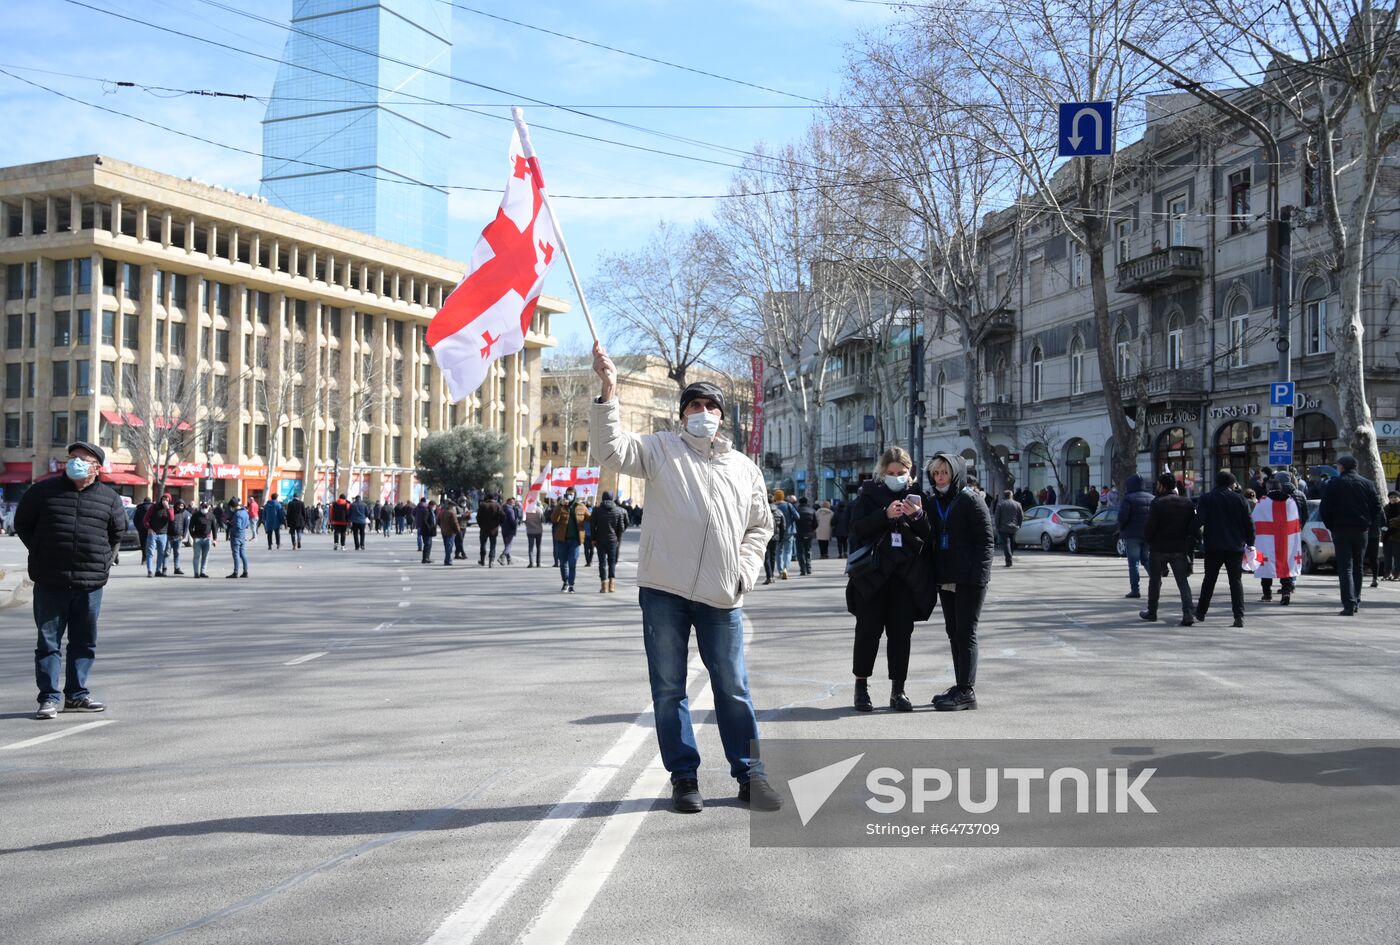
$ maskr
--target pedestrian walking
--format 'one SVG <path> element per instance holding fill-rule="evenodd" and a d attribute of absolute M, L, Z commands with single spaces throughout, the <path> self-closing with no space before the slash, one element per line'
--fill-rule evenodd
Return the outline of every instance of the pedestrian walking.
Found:
<path fill-rule="evenodd" d="M 833 538 L 836 542 L 836 550 L 839 558 L 847 558 L 847 546 L 849 530 L 850 503 L 844 500 L 838 500 L 833 508 L 832 531 Z"/>
<path fill-rule="evenodd" d="M 146 523 L 150 508 L 154 503 L 149 495 L 133 508 L 133 518 L 141 552 L 141 562 L 149 568 L 148 557 L 149 543 L 149 529 Z"/>
<path fill-rule="evenodd" d="M 502 544 L 499 562 L 506 565 L 512 564 L 512 546 L 519 527 L 521 511 L 516 502 L 515 496 L 510 496 L 506 500 L 502 510 L 502 515 L 500 527 Z"/>
<path fill-rule="evenodd" d="M 1280 605 L 1289 606 L 1303 562 L 1301 532 L 1307 513 L 1307 498 L 1297 487 L 1291 474 L 1286 471 L 1272 473 L 1269 490 L 1256 506 L 1251 516 L 1254 525 L 1257 547 L 1255 576 L 1261 580 L 1262 601 L 1271 601 L 1273 580 L 1280 580 Z"/>
<path fill-rule="evenodd" d="M 796 538 L 797 512 L 793 505 L 787 498 L 783 490 L 776 490 L 775 494 L 777 506 L 784 517 L 786 526 L 784 540 L 778 550 L 779 579 L 788 580 L 788 571 L 792 560 L 795 554 Z"/>
<path fill-rule="evenodd" d="M 1386 524 L 1383 541 L 1384 553 L 1383 573 L 1386 581 L 1394 581 L 1400 578 L 1400 492 L 1389 491 L 1387 505 L 1383 508 Z"/>
<path fill-rule="evenodd" d="M 217 539 L 219 534 L 224 529 L 225 514 L 226 510 L 222 503 L 215 503 L 210 510 L 210 515 L 212 522 L 211 533 L 210 535 L 211 539 Z"/>
<path fill-rule="evenodd" d="M 602 381 L 600 396 L 591 409 L 592 452 L 604 468 L 647 480 L 647 553 L 638 561 L 639 592 L 657 735 L 663 764 L 671 776 L 673 810 L 698 813 L 704 806 L 697 779 L 700 757 L 690 718 L 687 690 L 688 642 L 692 629 L 714 693 L 714 713 L 731 774 L 739 784 L 738 799 L 755 810 L 770 811 L 782 807 L 781 797 L 768 783 L 758 751 L 759 733 L 746 673 L 743 648 L 742 596 L 755 586 L 771 526 L 763 477 L 757 466 L 719 434 L 724 415 L 724 394 L 709 382 L 692 383 L 681 393 L 679 413 L 684 429 L 639 435 L 622 432 L 616 392 L 617 371 L 601 344 L 594 343 L 594 367 Z"/>
<path fill-rule="evenodd" d="M 344 550 L 346 538 L 351 522 L 350 504 L 343 492 L 332 504 L 329 510 L 329 522 L 332 533 L 333 545 L 334 550 Z"/>
<path fill-rule="evenodd" d="M 419 536 L 419 546 L 422 555 L 421 563 L 426 564 L 430 561 L 433 538 L 437 535 L 438 523 L 438 513 L 435 503 L 424 498 L 420 503 L 416 512 L 415 526 Z M 451 543 L 444 542 L 448 545 L 450 554 Z"/>
<path fill-rule="evenodd" d="M 768 585 L 773 583 L 774 576 L 778 569 L 780 549 L 785 545 L 787 524 L 786 516 L 780 508 L 776 498 L 777 492 L 770 499 L 769 509 L 772 517 L 772 531 L 769 539 L 765 547 L 764 566 L 765 576 L 764 584 Z"/>
<path fill-rule="evenodd" d="M 249 531 L 247 535 L 248 538 L 256 537 L 257 531 L 260 525 L 261 511 L 261 506 L 255 495 L 249 498 L 246 509 L 250 525 Z"/>
<path fill-rule="evenodd" d="M 1340 616 L 1352 616 L 1360 608 L 1365 559 L 1370 531 L 1374 529 L 1378 534 L 1385 521 L 1382 504 L 1375 484 L 1357 474 L 1357 460 L 1349 455 L 1338 458 L 1340 475 L 1330 481 L 1321 494 L 1320 518 L 1333 537 L 1342 608 Z"/>
<path fill-rule="evenodd" d="M 979 494 L 963 488 L 965 462 L 961 456 L 938 451 L 925 469 L 930 486 L 927 511 L 933 554 L 933 569 L 953 662 L 955 684 L 931 701 L 938 711 L 955 711 L 977 708 L 976 681 L 978 666 L 978 625 L 990 578 L 991 561 L 994 553 L 994 531 L 990 513 Z"/>
<path fill-rule="evenodd" d="M 541 566 L 542 537 L 544 528 L 545 514 L 541 501 L 537 500 L 528 512 L 524 513 L 524 522 L 527 540 L 527 568 L 535 568 Z"/>
<path fill-rule="evenodd" d="M 1189 499 L 1179 494 L 1175 477 L 1169 473 L 1164 473 L 1157 479 L 1156 494 L 1148 514 L 1144 535 L 1150 550 L 1148 605 L 1139 615 L 1143 620 L 1157 621 L 1162 579 L 1170 569 L 1178 589 L 1182 610 L 1182 626 L 1191 626 L 1194 622 L 1194 609 L 1189 581 L 1198 530 L 1194 507 Z"/>
<path fill-rule="evenodd" d="M 579 552 L 585 534 L 588 511 L 584 503 L 578 500 L 575 491 L 570 487 L 553 513 L 556 535 L 563 535 L 558 544 L 558 556 L 561 575 L 561 592 L 573 593 Z"/>
<path fill-rule="evenodd" d="M 833 523 L 835 515 L 830 500 L 823 500 L 816 511 L 817 520 L 815 534 L 820 558 L 824 560 L 829 558 L 830 543 L 833 536 Z"/>
<path fill-rule="evenodd" d="M 379 533 L 386 537 L 389 535 L 390 525 L 392 518 L 392 509 L 390 503 L 383 503 L 379 508 L 378 513 Z"/>
<path fill-rule="evenodd" d="M 1222 470 L 1216 476 L 1215 489 L 1200 498 L 1197 510 L 1204 551 L 1204 575 L 1194 614 L 1196 620 L 1205 620 L 1220 570 L 1225 569 L 1229 586 L 1234 627 L 1244 627 L 1243 555 L 1255 542 L 1255 530 L 1248 504 L 1242 495 L 1235 491 L 1236 479 L 1230 471 Z"/>
<path fill-rule="evenodd" d="M 623 535 L 629 526 L 629 518 L 626 512 L 615 505 L 611 491 L 603 491 L 599 505 L 590 514 L 591 534 L 598 556 L 600 579 L 600 593 L 615 592 L 615 571 Z"/>
<path fill-rule="evenodd" d="M 35 482 L 22 496 L 12 518 L 13 529 L 27 550 L 27 574 L 33 585 L 33 611 L 36 627 L 35 674 L 38 690 L 36 720 L 54 720 L 59 712 L 102 712 L 107 706 L 93 697 L 86 683 L 95 659 L 101 602 L 118 545 L 129 522 L 117 491 L 97 480 L 106 455 L 99 445 L 80 441 L 69 444 L 63 475 Z M 66 663 L 62 645 L 67 634 Z M 60 669 L 65 671 L 60 690 Z"/>
<path fill-rule="evenodd" d="M 180 561 L 183 544 L 188 537 L 188 527 L 190 515 L 190 510 L 182 499 L 176 499 L 173 503 L 170 524 L 167 529 L 167 545 L 169 552 L 171 571 L 175 576 L 185 574 L 180 567 Z"/>
<path fill-rule="evenodd" d="M 1123 542 L 1129 577 L 1130 588 L 1125 597 L 1129 599 L 1140 599 L 1140 587 L 1139 564 L 1150 570 L 1150 561 L 1146 536 L 1146 527 L 1153 499 L 1147 490 L 1141 476 L 1133 473 L 1125 479 L 1123 493 L 1120 501 L 1117 523 L 1119 540 Z"/>
<path fill-rule="evenodd" d="M 302 543 L 302 536 L 307 524 L 307 512 L 305 504 L 299 495 L 294 494 L 291 499 L 287 502 L 285 512 L 289 539 L 294 550 L 300 550 Z"/>
<path fill-rule="evenodd" d="M 365 502 L 362 496 L 357 496 L 351 504 L 349 510 L 350 526 L 353 537 L 355 550 L 364 550 L 367 526 L 370 520 L 370 508 Z"/>
<path fill-rule="evenodd" d="M 496 496 L 488 495 L 477 507 L 476 518 L 479 535 L 479 557 L 478 566 L 494 567 L 497 545 L 503 513 L 501 504 Z"/>
<path fill-rule="evenodd" d="M 273 496 L 268 501 L 262 510 L 261 521 L 263 530 L 266 534 L 268 549 L 273 550 L 275 541 L 276 548 L 280 550 L 281 531 L 286 521 L 286 508 L 277 497 Z"/>
<path fill-rule="evenodd" d="M 146 561 L 148 578 L 157 576 L 164 577 L 166 572 L 169 536 L 169 528 L 173 514 L 170 495 L 166 492 L 160 496 L 159 500 L 151 505 L 146 513 L 145 524 L 147 531 L 147 550 Z"/>
<path fill-rule="evenodd" d="M 208 578 L 207 567 L 208 556 L 216 541 L 213 535 L 213 516 L 207 502 L 201 502 L 197 509 L 192 512 L 189 522 L 189 533 L 192 543 L 193 575 L 195 579 Z"/>
<path fill-rule="evenodd" d="M 1014 497 L 1011 489 L 1006 489 L 994 508 L 993 517 L 996 539 L 1002 548 L 1004 559 L 1004 567 L 1012 567 L 1015 547 L 1015 535 L 1023 523 L 1024 518 L 1022 506 Z"/>
<path fill-rule="evenodd" d="M 806 496 L 801 496 L 798 501 L 796 549 L 800 575 L 811 575 L 811 544 L 816 532 L 817 524 L 817 517 Z"/>
<path fill-rule="evenodd" d="M 847 610 L 855 617 L 852 671 L 855 678 L 853 705 L 857 712 L 874 711 L 867 680 L 873 674 L 882 636 L 886 638 L 886 661 L 890 687 L 889 705 L 894 711 L 913 712 L 913 704 L 905 692 L 914 623 L 928 620 L 938 599 L 929 546 L 931 535 L 923 504 L 924 498 L 911 479 L 912 459 L 902 447 L 890 447 L 880 457 L 881 478 L 867 481 L 851 506 L 851 553 L 846 591 Z"/>
<path fill-rule="evenodd" d="M 246 546 L 251 530 L 249 515 L 246 509 L 242 507 L 239 497 L 235 496 L 228 500 L 228 526 L 227 538 L 231 552 L 234 570 L 225 578 L 232 579 L 249 577 Z"/>
<path fill-rule="evenodd" d="M 456 508 L 451 502 L 444 501 L 438 513 L 437 522 L 443 539 L 444 555 L 443 566 L 452 566 L 455 550 L 453 539 L 461 528 Z"/>

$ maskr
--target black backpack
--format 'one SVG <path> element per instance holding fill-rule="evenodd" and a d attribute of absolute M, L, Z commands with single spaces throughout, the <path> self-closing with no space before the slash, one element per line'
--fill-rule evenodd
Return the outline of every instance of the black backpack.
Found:
<path fill-rule="evenodd" d="M 785 516 L 779 511 L 770 506 L 770 511 L 773 521 L 773 534 L 772 541 L 781 541 L 785 540 L 787 529 L 787 524 Z"/>

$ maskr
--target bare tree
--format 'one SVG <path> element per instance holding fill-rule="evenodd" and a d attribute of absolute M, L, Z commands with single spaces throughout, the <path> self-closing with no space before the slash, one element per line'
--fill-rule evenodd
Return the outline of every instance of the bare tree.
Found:
<path fill-rule="evenodd" d="M 846 313 L 823 303 L 810 284 L 813 264 L 835 256 L 831 244 L 840 237 L 834 203 L 842 198 L 836 187 L 841 173 L 836 162 L 828 160 L 832 142 L 824 124 L 814 122 L 801 148 L 789 145 L 773 156 L 760 145 L 731 183 L 730 198 L 721 205 L 717 228 L 723 250 L 717 261 L 740 310 L 733 337 L 750 350 L 760 349 L 768 365 L 775 368 L 797 413 L 806 468 L 816 475 L 821 435 L 821 410 L 825 401 L 831 353 L 839 341 Z"/>
<path fill-rule="evenodd" d="M 839 118 L 851 139 L 867 149 L 856 186 L 866 199 L 847 201 L 849 218 L 889 263 L 867 268 L 912 309 L 920 300 L 927 309 L 934 338 L 953 334 L 963 359 L 963 399 L 970 433 L 990 475 L 989 486 L 997 492 L 1010 481 L 1006 463 L 993 447 L 982 414 L 983 347 L 992 323 L 1007 312 L 1020 265 L 1019 213 L 1013 209 L 989 227 L 986 222 L 993 212 L 1018 197 L 1023 177 L 1017 164 L 989 145 L 983 137 L 966 133 L 976 122 L 964 107 L 953 104 L 961 87 L 975 78 L 955 50 L 934 42 L 928 32 L 914 28 L 887 40 L 868 40 L 854 56 L 849 68 L 848 97 L 859 107 L 841 112 Z M 1004 278 L 991 281 L 990 235 L 1012 234 L 1009 253 L 995 261 Z"/>
<path fill-rule="evenodd" d="M 1400 62 L 1399 3 L 1382 8 L 1367 0 L 1205 0 L 1211 16 L 1197 20 L 1212 55 L 1211 66 L 1226 72 L 1248 90 L 1222 101 L 1220 96 L 1205 96 L 1226 115 L 1252 129 L 1260 120 L 1241 107 L 1259 102 L 1289 118 L 1306 137 L 1299 160 L 1325 223 L 1324 236 L 1302 231 L 1295 238 L 1295 256 L 1317 255 L 1339 287 L 1341 317 L 1326 329 L 1334 348 L 1333 376 L 1343 428 L 1363 472 L 1385 494 L 1387 486 L 1365 387 L 1363 295 L 1368 237 L 1373 226 L 1377 189 L 1400 140 L 1400 123 L 1394 118 L 1400 95 L 1396 68 Z"/>
<path fill-rule="evenodd" d="M 693 366 L 716 351 L 728 336 L 729 299 L 714 263 L 717 237 L 713 230 L 703 225 L 688 229 L 662 221 L 646 245 L 635 252 L 604 258 L 594 293 L 600 307 L 609 312 L 631 351 L 660 356 L 665 362 L 668 375 L 682 391 L 688 385 L 688 373 Z"/>
<path fill-rule="evenodd" d="M 579 346 L 571 345 L 560 349 L 545 361 L 543 367 L 541 412 L 545 415 L 556 415 L 562 432 L 566 464 L 572 464 L 574 438 L 587 428 L 596 381 L 591 369 L 592 357 Z M 592 449 L 587 443 L 589 437 L 584 436 L 585 450 Z M 623 366 L 619 364 L 619 384 L 622 378 Z"/>
<path fill-rule="evenodd" d="M 278 370 L 251 376 L 250 380 L 255 386 L 257 401 L 269 425 L 269 440 L 264 497 L 271 497 L 276 470 L 281 461 L 282 431 L 301 421 L 305 415 L 304 381 L 307 370 L 307 349 L 286 339 L 283 344 Z M 267 364 L 271 339 L 265 335 L 258 342 L 262 349 L 258 363 Z"/>
<path fill-rule="evenodd" d="M 1166 0 L 1093 0 L 1069 4 L 1040 0 L 1003 0 L 985 10 L 952 16 L 937 3 L 918 8 L 915 22 L 931 46 L 956 52 L 968 81 L 958 87 L 957 101 L 949 101 L 971 121 L 967 131 L 1017 167 L 1034 199 L 1034 210 L 1046 214 L 1083 253 L 1087 261 L 1095 328 L 1097 358 L 1106 411 L 1116 444 L 1135 442 L 1115 361 L 1105 261 L 1122 169 L 1117 155 L 1057 159 L 1057 113 L 1060 102 L 1116 102 L 1118 128 L 1131 118 L 1133 103 L 1142 101 L 1146 89 L 1161 83 L 1161 70 L 1123 44 L 1127 39 L 1138 47 L 1186 64 L 1195 49 L 1186 36 L 1186 19 Z M 1113 477 L 1119 484 L 1136 469 L 1136 455 L 1126 448 L 1115 451 Z"/>
<path fill-rule="evenodd" d="M 1039 443 L 1043 451 L 1041 457 L 1049 466 L 1054 477 L 1058 500 L 1063 504 L 1070 504 L 1072 500 L 1065 495 L 1066 489 L 1058 457 L 1065 437 L 1058 427 L 1046 420 L 1022 424 L 1021 428 L 1030 443 Z"/>
<path fill-rule="evenodd" d="M 143 373 L 134 390 L 122 389 L 122 395 L 127 404 L 127 423 L 122 436 L 123 443 L 149 478 L 156 483 L 156 495 L 164 492 L 171 465 L 178 459 L 190 460 L 198 455 L 201 444 L 206 442 L 214 429 L 224 425 L 222 415 L 225 404 L 214 404 L 199 374 L 177 367 L 165 366 L 155 369 L 154 377 Z"/>

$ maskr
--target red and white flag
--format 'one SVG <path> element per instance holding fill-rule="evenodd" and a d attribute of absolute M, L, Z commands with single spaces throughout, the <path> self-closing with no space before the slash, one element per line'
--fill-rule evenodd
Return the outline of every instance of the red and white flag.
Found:
<path fill-rule="evenodd" d="M 544 184 L 538 159 L 534 156 L 522 117 L 517 113 L 509 154 L 510 176 L 496 217 L 483 231 L 470 260 L 468 273 L 445 301 L 429 325 L 426 339 L 445 378 L 453 403 L 465 399 L 481 386 L 493 361 L 521 350 L 545 279 L 554 260 L 559 242 L 543 197 Z"/>
<path fill-rule="evenodd" d="M 561 498 L 567 489 L 572 488 L 579 499 L 596 497 L 601 476 L 601 467 L 561 467 L 554 470 L 550 483 L 550 493 L 553 498 Z"/>
<path fill-rule="evenodd" d="M 524 499 L 523 508 L 524 513 L 528 514 L 538 506 L 544 484 L 551 477 L 552 463 L 548 463 L 531 484 Z"/>
<path fill-rule="evenodd" d="M 1266 497 L 1258 501 L 1252 515 L 1256 536 L 1255 576 L 1259 578 L 1295 578 L 1300 574 L 1302 563 L 1302 526 L 1295 501 L 1276 501 Z"/>

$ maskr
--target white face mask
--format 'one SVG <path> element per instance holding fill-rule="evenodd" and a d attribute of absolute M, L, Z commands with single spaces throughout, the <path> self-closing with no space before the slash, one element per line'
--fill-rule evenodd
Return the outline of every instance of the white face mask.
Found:
<path fill-rule="evenodd" d="M 907 485 L 908 479 L 908 475 L 885 475 L 884 480 L 886 485 L 891 491 L 896 492 L 904 491 Z"/>
<path fill-rule="evenodd" d="M 686 419 L 686 431 L 697 437 L 713 438 L 721 425 L 721 417 L 707 410 L 688 415 Z"/>

